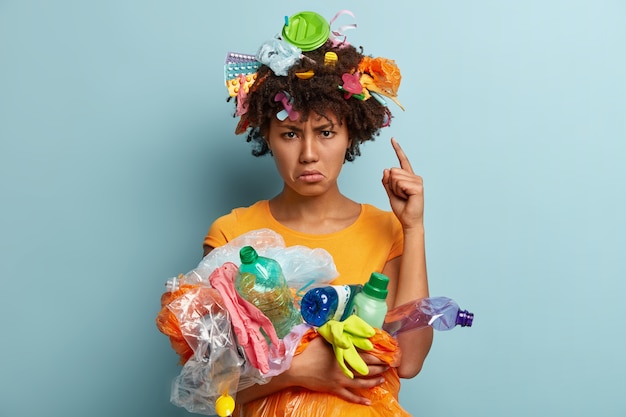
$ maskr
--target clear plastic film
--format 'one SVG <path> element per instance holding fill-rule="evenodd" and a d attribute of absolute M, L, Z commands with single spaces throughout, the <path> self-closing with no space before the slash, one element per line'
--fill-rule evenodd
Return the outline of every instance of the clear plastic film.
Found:
<path fill-rule="evenodd" d="M 270 347 L 269 363 L 269 370 L 266 374 L 261 374 L 258 369 L 251 366 L 247 363 L 242 372 L 239 379 L 238 391 L 248 388 L 254 385 L 258 385 L 266 383 L 274 376 L 276 376 L 287 370 L 291 365 L 292 360 L 304 334 L 311 328 L 307 324 L 302 324 L 294 327 L 291 331 L 282 341 L 284 345 L 284 352 L 280 352 L 273 346 Z"/>
<path fill-rule="evenodd" d="M 215 402 L 220 395 L 231 392 L 236 392 L 244 359 L 238 351 L 232 330 L 228 312 L 221 304 L 221 297 L 214 289 L 203 286 L 197 286 L 169 303 L 167 307 L 178 320 L 182 335 L 193 352 L 192 356 L 186 361 L 180 373 L 173 381 L 170 400 L 174 404 L 194 413 L 209 415 L 215 415 Z"/>
<path fill-rule="evenodd" d="M 222 265 L 226 262 L 231 262 L 240 265 L 239 250 L 245 246 L 251 246 L 257 251 L 259 255 L 274 259 L 280 264 L 288 284 L 297 294 L 310 287 L 322 285 L 329 283 L 339 275 L 335 266 L 333 258 L 326 250 L 319 248 L 312 249 L 301 245 L 286 247 L 284 240 L 279 234 L 270 229 L 258 229 L 239 236 L 221 247 L 213 249 L 199 264 L 196 268 L 185 276 L 185 282 L 205 282 L 214 269 Z"/>

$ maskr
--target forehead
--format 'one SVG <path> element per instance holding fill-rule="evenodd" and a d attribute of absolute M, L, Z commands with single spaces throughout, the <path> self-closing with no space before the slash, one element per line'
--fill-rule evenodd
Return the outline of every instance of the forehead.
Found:
<path fill-rule="evenodd" d="M 272 118 L 270 122 L 270 126 L 279 127 L 291 127 L 295 126 L 302 127 L 306 125 L 310 125 L 313 127 L 321 127 L 326 126 L 339 127 L 343 125 L 340 119 L 332 112 L 328 112 L 324 115 L 314 112 L 310 112 L 307 114 L 302 114 L 298 120 L 293 121 L 288 118 L 282 121 L 275 117 Z"/>

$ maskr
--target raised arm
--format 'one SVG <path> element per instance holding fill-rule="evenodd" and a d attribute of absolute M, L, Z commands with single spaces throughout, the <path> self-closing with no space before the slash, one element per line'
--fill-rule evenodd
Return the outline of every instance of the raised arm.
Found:
<path fill-rule="evenodd" d="M 417 299 L 429 296 L 425 251 L 424 208 L 424 190 L 422 178 L 414 173 L 413 169 L 406 155 L 396 140 L 392 138 L 391 143 L 401 166 L 384 170 L 382 182 L 389 198 L 392 210 L 402 224 L 404 236 L 404 246 L 403 255 L 387 263 L 383 271 L 391 279 L 388 306 L 392 308 Z M 403 353 L 401 365 L 397 370 L 401 378 L 411 378 L 419 373 L 432 344 L 433 334 L 432 328 L 428 327 L 421 330 L 403 333 L 398 336 L 398 342 Z"/>

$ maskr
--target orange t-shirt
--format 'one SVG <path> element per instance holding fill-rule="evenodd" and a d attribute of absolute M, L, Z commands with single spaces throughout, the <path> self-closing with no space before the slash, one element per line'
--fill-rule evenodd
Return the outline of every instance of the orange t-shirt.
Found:
<path fill-rule="evenodd" d="M 369 278 L 372 272 L 381 272 L 386 262 L 400 256 L 403 250 L 403 236 L 401 224 L 393 213 L 381 210 L 369 204 L 362 204 L 360 216 L 353 224 L 338 232 L 327 234 L 309 234 L 296 231 L 285 227 L 272 216 L 268 200 L 261 200 L 249 207 L 233 209 L 230 213 L 218 218 L 211 227 L 204 241 L 204 246 L 219 247 L 247 232 L 265 228 L 271 229 L 282 236 L 287 247 L 301 245 L 311 248 L 322 248 L 329 252 L 332 256 L 339 275 L 331 284 L 337 285 L 352 284 L 364 284 Z"/>

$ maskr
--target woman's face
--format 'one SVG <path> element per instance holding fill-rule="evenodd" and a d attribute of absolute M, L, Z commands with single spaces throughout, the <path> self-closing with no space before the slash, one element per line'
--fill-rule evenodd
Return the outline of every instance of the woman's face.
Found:
<path fill-rule="evenodd" d="M 337 179 L 344 163 L 346 151 L 350 145 L 350 141 L 346 124 L 339 122 L 332 113 L 328 118 L 312 112 L 306 121 L 292 121 L 288 119 L 281 121 L 276 118 L 272 119 L 267 136 L 267 143 L 272 152 L 278 170 L 286 185 L 297 193 L 304 196 L 313 196 L 320 195 L 331 189 L 337 189 Z"/>

